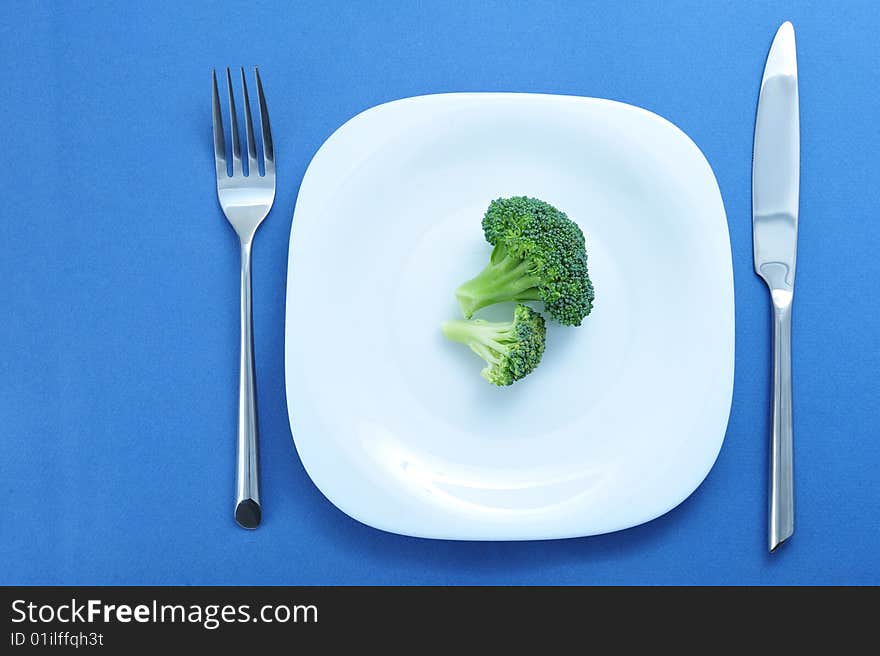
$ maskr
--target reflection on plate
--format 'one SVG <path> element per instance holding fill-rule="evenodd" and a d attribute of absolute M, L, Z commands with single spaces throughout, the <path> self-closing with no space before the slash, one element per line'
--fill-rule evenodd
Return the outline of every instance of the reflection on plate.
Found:
<path fill-rule="evenodd" d="M 700 484 L 716 459 L 726 428 L 733 386 L 734 324 L 731 254 L 723 204 L 712 170 L 694 143 L 671 123 L 645 110 L 607 100 L 549 95 L 468 93 L 416 97 L 381 105 L 354 117 L 330 137 L 315 156 L 303 180 L 293 220 L 288 270 L 285 360 L 288 407 L 297 451 L 314 482 L 338 508 L 368 525 L 402 534 L 445 539 L 514 540 L 583 536 L 613 531 L 648 521 L 678 505 Z M 537 196 L 565 211 L 587 234 L 590 274 L 598 291 L 594 310 L 579 329 L 548 322 L 548 346 L 541 367 L 511 388 L 494 388 L 479 376 L 482 360 L 440 335 L 440 321 L 459 316 L 453 290 L 485 265 L 490 249 L 482 234 L 480 220 L 491 199 L 515 195 Z M 510 306 L 483 310 L 485 318 L 509 316 Z"/>

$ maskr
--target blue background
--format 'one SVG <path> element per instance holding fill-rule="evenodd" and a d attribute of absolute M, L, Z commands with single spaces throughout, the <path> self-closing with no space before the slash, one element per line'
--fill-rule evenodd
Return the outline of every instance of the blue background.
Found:
<path fill-rule="evenodd" d="M 0 487 L 6 499 L 0 531 L 0 583 L 97 584 L 807 583 L 880 584 L 880 441 L 876 430 L 878 353 L 878 107 L 876 34 L 880 33 L 880 11 L 873 2 L 556 2 L 264 3 L 3 2 L 0 6 L 0 124 L 2 151 L 0 290 Z M 736 289 L 736 379 L 729 429 L 717 464 L 699 490 L 679 508 L 648 524 L 610 536 L 539 543 L 446 543 L 390 535 L 361 525 L 334 508 L 310 482 L 295 453 L 286 415 L 282 353 L 287 239 L 298 186 L 311 156 L 338 125 L 369 106 L 410 95 L 467 90 L 527 91 L 605 97 L 644 106 L 677 123 L 699 145 L 714 168 L 728 213 Z M 755 102 L 765 57 L 776 29 L 787 18 L 796 26 L 799 53 L 802 139 L 801 233 L 794 324 L 797 533 L 776 556 L 766 554 L 765 520 L 769 389 L 769 301 L 751 262 L 750 173 Z M 274 128 L 280 185 L 273 211 L 258 233 L 254 255 L 254 312 L 263 473 L 264 525 L 255 532 L 240 531 L 231 520 L 238 349 L 238 244 L 217 205 L 211 149 L 209 79 L 211 67 L 260 64 Z"/>

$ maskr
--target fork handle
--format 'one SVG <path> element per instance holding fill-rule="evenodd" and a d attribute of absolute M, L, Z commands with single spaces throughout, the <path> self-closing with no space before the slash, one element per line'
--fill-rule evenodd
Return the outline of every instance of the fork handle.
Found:
<path fill-rule="evenodd" d="M 771 448 L 771 469 L 769 503 L 769 546 L 771 553 L 794 533 L 793 451 L 791 347 L 791 328 L 792 292 L 785 290 L 774 290 L 772 294 L 774 319 L 773 360 L 773 394 Z"/>
<path fill-rule="evenodd" d="M 261 511 L 259 495 L 258 448 L 258 437 L 253 337 L 251 267 L 251 241 L 241 241 L 241 310 L 240 314 L 241 328 L 239 398 L 236 486 L 235 521 L 244 528 L 255 529 L 261 521 Z"/>

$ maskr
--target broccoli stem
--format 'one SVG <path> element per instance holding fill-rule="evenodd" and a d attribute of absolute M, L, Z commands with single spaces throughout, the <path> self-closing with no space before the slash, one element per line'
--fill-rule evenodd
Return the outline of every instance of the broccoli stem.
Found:
<path fill-rule="evenodd" d="M 529 274 L 527 262 L 511 256 L 496 246 L 489 263 L 477 276 L 459 286 L 455 294 L 465 318 L 470 318 L 478 309 L 502 302 L 517 302 L 542 300 L 538 287 L 539 279 Z"/>
<path fill-rule="evenodd" d="M 509 347 L 505 342 L 515 338 L 511 322 L 489 322 L 481 321 L 475 322 L 463 320 L 444 321 L 441 327 L 442 331 L 448 339 L 468 346 L 488 363 L 497 365 L 501 360 L 500 354 L 506 353 Z"/>

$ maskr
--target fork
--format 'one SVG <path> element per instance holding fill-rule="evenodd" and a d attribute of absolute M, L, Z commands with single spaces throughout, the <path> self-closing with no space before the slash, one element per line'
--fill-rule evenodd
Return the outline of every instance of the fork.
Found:
<path fill-rule="evenodd" d="M 275 162 L 269 119 L 259 70 L 255 66 L 255 72 L 261 127 L 264 175 L 260 173 L 244 68 L 241 71 L 247 152 L 248 174 L 244 172 L 231 72 L 226 68 L 232 159 L 232 175 L 228 172 L 226 147 L 216 72 L 212 70 L 213 92 L 213 133 L 218 199 L 223 212 L 239 238 L 241 249 L 240 367 L 236 481 L 235 521 L 244 528 L 255 529 L 261 521 L 258 462 L 258 437 L 253 342 L 251 259 L 252 244 L 257 229 L 271 209 L 275 194 Z"/>

